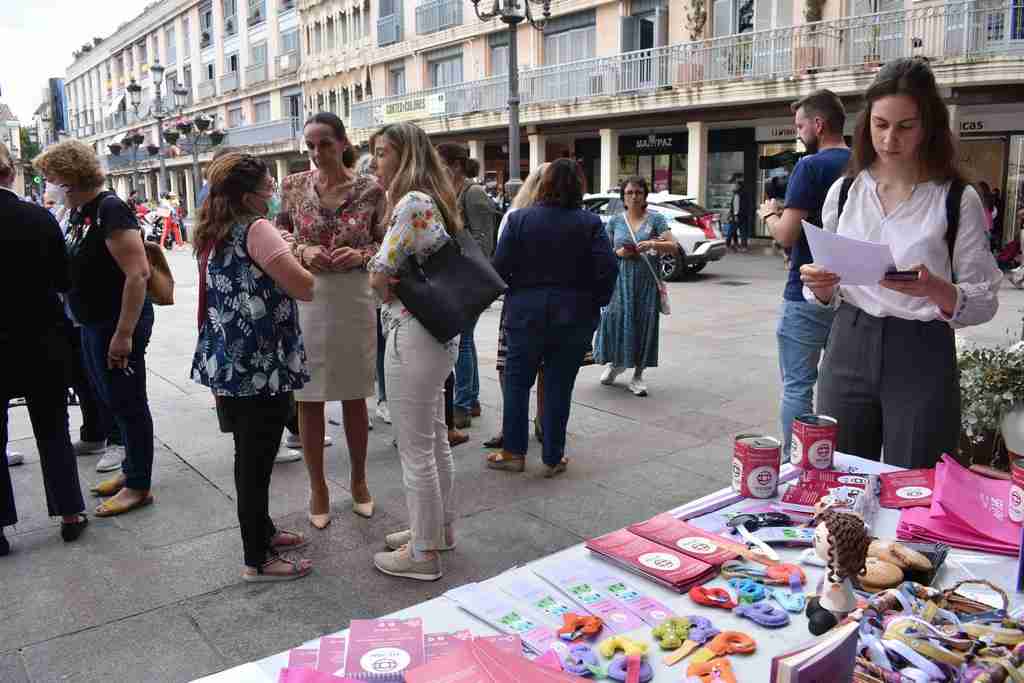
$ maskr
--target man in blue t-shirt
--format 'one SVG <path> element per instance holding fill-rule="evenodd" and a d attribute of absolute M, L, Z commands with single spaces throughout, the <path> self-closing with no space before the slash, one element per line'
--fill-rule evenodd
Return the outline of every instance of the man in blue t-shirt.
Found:
<path fill-rule="evenodd" d="M 793 419 L 813 410 L 813 390 L 818 377 L 818 365 L 832 322 L 832 311 L 805 301 L 799 271 L 801 266 L 812 262 L 812 256 L 802 226 L 804 220 L 820 228 L 822 207 L 829 189 L 842 174 L 849 160 L 850 152 L 844 141 L 845 110 L 840 99 L 831 91 L 819 90 L 792 104 L 797 133 L 809 153 L 799 161 L 790 177 L 783 207 L 775 200 L 767 200 L 759 210 L 775 240 L 791 250 L 790 265 L 777 332 L 780 371 L 783 387 L 780 417 L 784 459 L 789 457 Z"/>

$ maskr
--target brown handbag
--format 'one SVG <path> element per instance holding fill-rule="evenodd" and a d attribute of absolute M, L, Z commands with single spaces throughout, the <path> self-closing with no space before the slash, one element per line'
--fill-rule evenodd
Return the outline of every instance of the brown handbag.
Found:
<path fill-rule="evenodd" d="M 154 242 L 144 241 L 146 257 L 150 267 L 150 275 L 147 285 L 147 292 L 150 299 L 155 305 L 174 305 L 174 278 L 161 246 Z"/>

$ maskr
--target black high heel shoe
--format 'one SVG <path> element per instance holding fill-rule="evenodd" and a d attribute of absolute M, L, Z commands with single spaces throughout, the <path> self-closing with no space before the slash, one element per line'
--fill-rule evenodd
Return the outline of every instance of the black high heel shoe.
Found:
<path fill-rule="evenodd" d="M 9 543 L 4 535 L 0 529 L 0 557 L 8 555 L 10 552 L 10 547 Z"/>
<path fill-rule="evenodd" d="M 74 522 L 61 522 L 61 536 L 64 542 L 72 542 L 76 540 L 80 537 L 88 523 L 88 517 L 83 514 L 79 514 L 79 520 Z"/>

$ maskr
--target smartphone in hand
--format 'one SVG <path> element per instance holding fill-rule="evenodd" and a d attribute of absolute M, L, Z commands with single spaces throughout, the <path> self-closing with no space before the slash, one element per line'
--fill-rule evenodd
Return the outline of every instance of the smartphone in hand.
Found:
<path fill-rule="evenodd" d="M 884 277 L 885 280 L 907 282 L 919 280 L 919 271 L 909 270 L 911 271 L 905 271 L 895 270 L 893 271 L 888 271 Z"/>

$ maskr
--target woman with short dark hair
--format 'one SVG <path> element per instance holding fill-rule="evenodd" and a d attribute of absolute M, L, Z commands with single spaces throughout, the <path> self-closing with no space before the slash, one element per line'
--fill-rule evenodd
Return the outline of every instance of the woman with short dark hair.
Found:
<path fill-rule="evenodd" d="M 503 418 L 504 449 L 487 457 L 488 468 L 524 472 L 528 440 L 529 394 L 541 360 L 545 369 L 545 404 L 542 419 L 544 476 L 551 477 L 566 471 L 568 460 L 564 457 L 565 435 L 576 376 L 600 315 L 600 309 L 610 301 L 618 268 L 603 226 L 597 215 L 581 208 L 584 183 L 581 171 L 576 161 L 564 158 L 553 161 L 543 174 L 537 196 L 537 205 L 510 213 L 494 257 L 494 265 L 509 287 L 504 300 L 504 317 L 508 335 L 508 347 L 505 365 L 505 404 Z"/>
<path fill-rule="evenodd" d="M 376 345 L 375 307 L 366 266 L 380 248 L 386 212 L 384 192 L 374 176 L 354 174 L 355 153 L 341 120 L 327 111 L 312 116 L 303 127 L 305 143 L 315 169 L 287 176 L 282 183 L 283 208 L 276 221 L 279 229 L 293 234 L 292 251 L 300 263 L 314 275 L 316 294 L 312 302 L 299 303 L 300 326 L 303 332 L 311 380 L 294 394 L 299 406 L 299 432 L 311 487 L 309 522 L 317 529 L 326 528 L 331 522 L 329 492 L 324 471 L 325 401 L 341 401 L 350 463 L 350 486 L 353 512 L 362 517 L 371 517 L 374 509 L 366 478 L 366 461 L 369 425 L 366 398 L 374 394 Z"/>
<path fill-rule="evenodd" d="M 800 268 L 807 299 L 838 310 L 823 357 L 818 388 L 818 411 L 836 417 L 840 426 L 838 450 L 877 461 L 884 451 L 886 463 L 913 468 L 932 467 L 942 454 L 957 452 L 960 433 L 960 396 L 953 328 L 982 324 L 993 318 L 999 306 L 997 294 L 1002 278 L 988 247 L 986 222 L 982 202 L 974 188 L 964 184 L 948 113 L 926 60 L 914 58 L 887 63 L 870 86 L 854 137 L 850 169 L 830 188 L 822 212 L 824 229 L 850 237 L 889 245 L 897 268 L 905 272 L 870 285 L 842 284 L 838 276 L 813 263 Z"/>
<path fill-rule="evenodd" d="M 658 254 L 678 252 L 678 247 L 672 238 L 664 215 L 648 210 L 646 200 L 649 190 L 647 180 L 640 176 L 632 176 L 622 183 L 620 192 L 627 211 L 611 218 L 607 226 L 608 236 L 619 262 L 619 272 L 614 295 L 603 315 L 597 335 L 594 356 L 596 362 L 608 364 L 599 381 L 605 385 L 613 384 L 617 376 L 630 367 L 634 370 L 628 389 L 637 397 L 647 396 L 647 387 L 643 380 L 643 371 L 649 367 L 657 367 L 660 317 L 659 298 Z"/>

